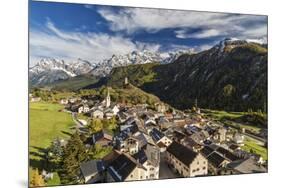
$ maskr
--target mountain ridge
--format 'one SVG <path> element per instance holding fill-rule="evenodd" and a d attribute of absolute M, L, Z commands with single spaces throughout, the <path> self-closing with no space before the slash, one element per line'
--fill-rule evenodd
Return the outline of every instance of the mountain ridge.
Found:
<path fill-rule="evenodd" d="M 163 101 L 180 109 L 185 109 L 194 106 L 196 100 L 198 101 L 198 105 L 204 108 L 209 108 L 230 110 L 237 111 L 247 111 L 250 107 L 254 110 L 261 110 L 266 111 L 267 97 L 267 49 L 260 44 L 244 41 L 228 41 L 227 43 L 217 45 L 210 49 L 196 54 L 183 54 L 172 63 L 156 65 L 150 68 L 146 65 L 140 65 L 114 68 L 108 80 L 108 85 L 112 86 L 121 84 L 125 76 L 129 78 L 130 83 L 139 87 L 145 91 L 156 95 Z M 150 79 L 146 81 L 148 75 L 150 75 Z"/>
<path fill-rule="evenodd" d="M 112 55 L 112 57 L 100 61 L 96 63 L 91 63 L 88 61 L 79 58 L 75 61 L 69 62 L 62 60 L 51 58 L 45 58 L 41 59 L 38 63 L 29 69 L 30 73 L 30 82 L 32 86 L 42 86 L 51 84 L 56 82 L 85 74 L 91 74 L 96 77 L 106 77 L 114 67 L 125 66 L 133 64 L 144 64 L 148 63 L 159 62 L 164 64 L 169 63 L 174 60 L 183 52 L 177 52 L 171 53 L 166 57 L 162 57 L 160 53 L 156 53 L 144 50 L 145 51 L 133 51 L 130 53 L 122 55 Z"/>

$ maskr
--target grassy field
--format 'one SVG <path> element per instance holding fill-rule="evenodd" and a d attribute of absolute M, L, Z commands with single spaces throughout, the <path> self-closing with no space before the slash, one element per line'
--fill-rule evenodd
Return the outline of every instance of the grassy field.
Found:
<path fill-rule="evenodd" d="M 48 186 L 55 186 L 60 184 L 60 178 L 58 174 L 59 173 L 54 173 L 53 178 L 53 179 L 48 180 L 47 183 Z"/>
<path fill-rule="evenodd" d="M 261 157 L 265 160 L 267 160 L 267 150 L 266 148 L 262 146 L 257 144 L 256 141 L 255 141 L 251 139 L 247 138 L 244 142 L 244 144 L 246 145 L 242 146 L 242 149 L 249 152 L 252 151 L 257 154 L 263 156 Z"/>
<path fill-rule="evenodd" d="M 228 112 L 224 111 L 212 110 L 205 109 L 202 111 L 211 117 L 217 120 L 221 120 L 226 117 L 235 118 L 237 118 L 242 116 L 246 113 L 242 112 Z"/>
<path fill-rule="evenodd" d="M 59 112 L 60 109 L 63 109 L 63 106 L 58 104 L 54 104 L 41 102 L 37 103 L 30 103 L 29 120 L 30 121 L 29 128 L 29 137 L 30 159 L 37 159 L 41 157 L 35 154 L 43 150 L 48 147 L 53 139 L 57 137 L 62 138 L 66 138 L 69 136 L 65 133 L 72 131 L 70 129 L 74 124 L 70 114 L 63 112 Z"/>
<path fill-rule="evenodd" d="M 219 121 L 228 125 L 232 127 L 237 129 L 244 128 L 247 130 L 252 131 L 250 132 L 258 133 L 261 129 L 260 127 L 253 125 L 231 121 L 231 119 L 239 118 L 248 113 L 244 112 L 231 112 L 212 110 L 203 110 L 207 115 L 215 120 Z"/>

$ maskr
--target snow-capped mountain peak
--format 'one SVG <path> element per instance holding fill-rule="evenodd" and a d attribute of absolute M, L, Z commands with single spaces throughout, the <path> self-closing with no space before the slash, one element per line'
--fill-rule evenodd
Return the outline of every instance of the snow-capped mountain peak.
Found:
<path fill-rule="evenodd" d="M 66 79 L 80 75 L 89 73 L 95 76 L 103 77 L 108 75 L 113 68 L 116 67 L 132 65 L 137 64 L 142 64 L 158 62 L 159 63 L 170 63 L 172 62 L 185 52 L 177 52 L 169 53 L 165 55 L 158 53 L 145 50 L 143 51 L 133 51 L 127 54 L 118 55 L 114 54 L 109 58 L 98 62 L 92 63 L 88 61 L 79 58 L 76 60 L 71 62 L 57 59 L 53 58 L 46 58 L 42 59 L 34 66 L 30 68 L 30 80 L 33 85 L 43 85 L 48 84 L 54 82 L 58 80 Z"/>
<path fill-rule="evenodd" d="M 63 60 L 61 60 L 53 58 L 44 58 L 39 61 L 36 65 L 30 68 L 30 78 L 31 84 L 36 85 L 41 85 L 51 83 L 56 81 L 59 80 L 65 79 L 79 75 L 88 73 L 93 67 L 89 62 L 79 59 L 77 61 L 71 62 L 66 62 Z"/>
<path fill-rule="evenodd" d="M 161 53 L 156 53 L 144 50 L 145 51 L 131 51 L 133 52 L 127 54 L 119 55 L 114 54 L 111 58 L 103 60 L 97 63 L 96 62 L 96 67 L 90 72 L 94 75 L 103 76 L 105 76 L 110 73 L 111 69 L 115 67 L 125 66 L 135 64 L 143 64 L 156 62 L 160 62 L 163 60 L 160 54 Z"/>

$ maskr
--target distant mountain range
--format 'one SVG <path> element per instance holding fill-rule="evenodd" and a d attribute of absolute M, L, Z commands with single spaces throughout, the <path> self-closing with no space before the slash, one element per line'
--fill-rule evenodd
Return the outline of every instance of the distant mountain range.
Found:
<path fill-rule="evenodd" d="M 196 100 L 199 107 L 205 108 L 220 109 L 238 111 L 245 111 L 249 109 L 266 111 L 267 102 L 267 45 L 244 40 L 226 39 L 209 49 L 198 53 L 171 53 L 168 57 L 164 57 L 159 54 L 146 51 L 142 52 L 134 52 L 124 55 L 114 55 L 110 58 L 95 64 L 91 64 L 87 61 L 79 60 L 71 64 L 63 61 L 53 60 L 48 61 L 42 60 L 35 66 L 30 69 L 30 79 L 31 83 L 38 86 L 48 83 L 49 86 L 54 86 L 59 89 L 68 89 L 75 88 L 75 90 L 83 88 L 89 89 L 104 85 L 108 85 L 114 87 L 121 87 L 126 76 L 131 84 L 147 92 L 155 95 L 165 102 L 179 109 L 185 109 L 194 106 Z"/>
<path fill-rule="evenodd" d="M 34 66 L 30 68 L 30 81 L 31 85 L 36 86 L 41 86 L 51 84 L 58 81 L 70 79 L 70 78 L 86 74 L 90 74 L 96 77 L 103 77 L 107 76 L 114 67 L 126 66 L 131 65 L 151 63 L 155 62 L 159 62 L 164 64 L 169 63 L 173 61 L 180 55 L 187 52 L 178 51 L 180 52 L 169 53 L 168 56 L 163 57 L 160 53 L 156 53 L 147 51 L 131 51 L 133 52 L 123 55 L 114 55 L 110 58 L 101 61 L 96 63 L 91 63 L 85 60 L 79 59 L 73 62 L 69 62 L 52 58 L 46 58 L 41 60 Z"/>
<path fill-rule="evenodd" d="M 44 85 L 52 83 L 59 80 L 65 80 L 69 78 L 77 76 L 88 73 L 93 67 L 93 65 L 87 61 L 80 59 L 74 62 L 64 62 L 66 61 L 50 58 L 46 59 L 44 59 L 40 60 L 37 64 L 29 69 L 29 80 L 32 86 L 33 85 Z"/>

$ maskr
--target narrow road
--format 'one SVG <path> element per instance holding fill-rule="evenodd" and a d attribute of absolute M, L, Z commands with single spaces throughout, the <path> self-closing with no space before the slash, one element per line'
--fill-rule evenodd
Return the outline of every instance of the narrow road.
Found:
<path fill-rule="evenodd" d="M 77 114 L 74 112 L 70 113 L 72 114 L 72 118 L 76 125 L 76 129 L 80 132 L 82 133 L 86 133 L 87 131 L 84 125 L 80 122 L 79 122 L 77 118 Z"/>

